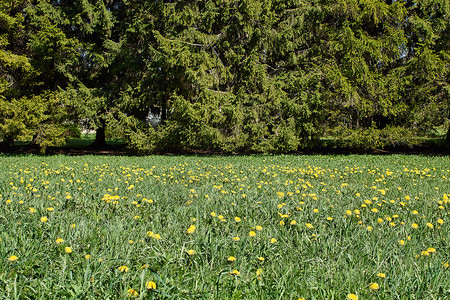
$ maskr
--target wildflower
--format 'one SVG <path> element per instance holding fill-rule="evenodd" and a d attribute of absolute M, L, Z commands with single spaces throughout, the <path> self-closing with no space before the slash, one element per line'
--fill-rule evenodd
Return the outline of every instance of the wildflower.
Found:
<path fill-rule="evenodd" d="M 194 225 L 192 225 L 187 229 L 187 233 L 190 234 L 194 233 L 196 229 L 196 226 Z"/>
<path fill-rule="evenodd" d="M 92 258 L 90 254 L 86 254 L 88 255 L 85 255 L 85 259 L 88 260 L 90 260 Z"/>
<path fill-rule="evenodd" d="M 236 217 L 234 218 L 235 222 L 238 222 L 236 223 L 240 222 L 241 222 L 241 221 L 240 217 Z"/>
<path fill-rule="evenodd" d="M 71 228 L 73 229 L 77 227 L 76 226 L 75 224 L 71 224 L 70 227 Z"/>
<path fill-rule="evenodd" d="M 15 255 L 11 255 L 8 259 L 9 262 L 14 262 L 18 260 L 18 257 Z"/>
<path fill-rule="evenodd" d="M 434 227 L 432 223 L 426 223 L 426 226 L 430 228 L 431 229 L 435 228 Z"/>
<path fill-rule="evenodd" d="M 232 238 L 234 242 L 235 241 L 240 241 L 240 238 L 237 236 Z"/>
<path fill-rule="evenodd" d="M 29 209 L 30 214 L 31 213 L 35 213 L 36 211 L 37 210 L 31 207 Z"/>
<path fill-rule="evenodd" d="M 230 262 L 232 262 L 236 261 L 236 258 L 232 256 L 230 256 L 230 258 L 229 256 L 227 260 Z"/>
<path fill-rule="evenodd" d="M 419 214 L 417 210 L 413 210 L 412 213 L 414 215 L 418 215 Z"/>
<path fill-rule="evenodd" d="M 230 276 L 231 275 L 239 276 L 240 274 L 241 273 L 237 270 L 234 270 L 230 272 Z"/>
<path fill-rule="evenodd" d="M 261 231 L 262 230 L 262 226 L 258 225 L 254 228 L 258 231 Z"/>
<path fill-rule="evenodd" d="M 347 295 L 347 299 L 352 300 L 358 300 L 358 296 L 355 294 L 351 293 Z"/>
<path fill-rule="evenodd" d="M 413 229 L 417 229 L 418 228 L 418 224 L 416 223 L 414 223 L 411 225 Z"/>
<path fill-rule="evenodd" d="M 378 209 L 376 208 L 372 208 L 371 211 L 375 213 L 379 212 L 378 211 Z"/>
<path fill-rule="evenodd" d="M 399 240 L 399 244 L 401 245 L 404 245 L 405 243 L 405 241 L 403 240 Z"/>
<path fill-rule="evenodd" d="M 378 224 L 382 224 L 384 221 L 382 218 L 378 218 L 377 221 Z"/>
<path fill-rule="evenodd" d="M 154 234 L 152 237 L 153 239 L 160 240 L 161 238 L 160 234 Z"/>
<path fill-rule="evenodd" d="M 154 234 L 152 231 L 149 231 L 146 233 L 147 237 L 152 238 Z"/>
<path fill-rule="evenodd" d="M 444 223 L 445 222 L 441 219 L 438 219 L 437 222 L 439 225 L 443 225 Z"/>
<path fill-rule="evenodd" d="M 127 297 L 134 297 L 138 296 L 138 292 L 134 289 L 131 288 L 127 290 Z"/>
<path fill-rule="evenodd" d="M 385 278 L 386 277 L 385 273 L 379 273 L 378 272 L 377 277 L 381 278 Z"/>
<path fill-rule="evenodd" d="M 284 226 L 285 224 L 285 222 L 284 221 L 280 221 L 279 224 L 280 226 Z"/>
<path fill-rule="evenodd" d="M 306 223 L 306 227 L 309 229 L 313 229 L 315 227 L 310 223 Z"/>
<path fill-rule="evenodd" d="M 65 247 L 65 252 L 69 254 L 73 252 L 72 251 L 71 247 Z"/>
<path fill-rule="evenodd" d="M 294 220 L 293 219 L 290 223 L 290 225 L 295 225 L 298 223 Z"/>
<path fill-rule="evenodd" d="M 352 215 L 352 211 L 350 210 L 346 210 L 346 214 L 347 216 L 351 216 Z"/>
<path fill-rule="evenodd" d="M 425 250 L 421 252 L 421 255 L 424 256 L 428 256 L 431 254 L 426 250 Z"/>
<path fill-rule="evenodd" d="M 427 252 L 432 253 L 436 253 L 436 249 L 432 247 L 431 247 L 427 249 Z"/>
<path fill-rule="evenodd" d="M 256 236 L 256 232 L 254 231 L 250 231 L 249 234 L 250 237 L 255 237 Z"/>
<path fill-rule="evenodd" d="M 120 272 L 125 272 L 125 273 L 129 271 L 129 268 L 125 265 L 120 266 L 118 269 Z"/>
<path fill-rule="evenodd" d="M 48 221 L 48 218 L 44 216 L 45 217 L 41 217 L 40 220 L 40 221 L 45 223 L 46 222 Z"/>
<path fill-rule="evenodd" d="M 56 244 L 60 244 L 64 242 L 65 241 L 61 238 L 57 238 L 55 242 Z"/>
<path fill-rule="evenodd" d="M 192 256 L 196 254 L 196 250 L 190 249 L 192 250 L 188 250 L 187 253 L 189 256 Z"/>
<path fill-rule="evenodd" d="M 210 216 L 211 215 L 213 217 L 217 216 L 216 215 L 216 213 L 215 212 L 211 212 Z"/>
<path fill-rule="evenodd" d="M 140 269 L 143 270 L 141 269 L 145 269 L 149 267 L 149 264 L 146 264 L 142 265 Z"/>
<path fill-rule="evenodd" d="M 52 207 L 50 207 L 46 209 L 47 211 L 52 212 L 54 211 L 54 208 Z"/>
<path fill-rule="evenodd" d="M 146 281 L 145 287 L 150 290 L 152 289 L 156 289 L 156 283 L 152 281 L 148 281 L 147 283 Z"/>
<path fill-rule="evenodd" d="M 263 257 L 258 257 L 258 260 L 262 262 L 266 261 L 265 260 L 265 258 Z"/>
<path fill-rule="evenodd" d="M 313 209 L 313 213 L 319 213 L 319 211 L 316 207 L 316 209 Z"/>
<path fill-rule="evenodd" d="M 369 289 L 373 291 L 375 291 L 379 289 L 379 285 L 376 283 L 372 283 L 369 285 Z"/>
<path fill-rule="evenodd" d="M 332 217 L 328 217 L 326 218 L 328 221 L 332 221 L 334 219 Z"/>
<path fill-rule="evenodd" d="M 373 229 L 373 227 L 371 226 L 367 226 L 367 228 L 365 228 L 369 231 L 372 231 Z"/>
<path fill-rule="evenodd" d="M 277 243 L 277 240 L 275 238 L 271 238 L 270 243 L 272 244 Z"/>

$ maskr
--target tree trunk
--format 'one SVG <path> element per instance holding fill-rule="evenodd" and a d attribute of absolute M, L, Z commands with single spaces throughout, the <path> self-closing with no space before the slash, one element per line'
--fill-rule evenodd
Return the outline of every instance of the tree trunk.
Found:
<path fill-rule="evenodd" d="M 106 138 L 105 133 L 106 127 L 106 123 L 104 119 L 101 119 L 100 121 L 100 125 L 97 129 L 96 132 L 96 136 L 95 140 L 92 145 L 92 146 L 97 147 L 106 147 Z"/>

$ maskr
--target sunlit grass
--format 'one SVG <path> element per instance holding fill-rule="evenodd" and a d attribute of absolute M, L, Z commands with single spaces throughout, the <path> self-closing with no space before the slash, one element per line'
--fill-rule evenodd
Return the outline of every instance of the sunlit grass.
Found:
<path fill-rule="evenodd" d="M 391 156 L 279 156 L 213 157 L 67 157 L 63 156 L 45 157 L 0 157 L 0 204 L 0 288 L 5 299 L 48 298 L 148 298 L 299 299 L 343 299 L 352 294 L 362 299 L 445 298 L 450 293 L 449 252 L 449 223 L 450 165 L 447 157 Z"/>

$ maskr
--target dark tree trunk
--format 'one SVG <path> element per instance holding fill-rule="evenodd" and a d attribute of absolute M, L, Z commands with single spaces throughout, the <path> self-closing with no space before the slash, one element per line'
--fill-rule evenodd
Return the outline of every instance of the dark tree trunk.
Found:
<path fill-rule="evenodd" d="M 106 147 L 106 138 L 105 133 L 106 127 L 106 123 L 104 119 L 101 119 L 100 122 L 101 123 L 99 127 L 97 128 L 96 132 L 96 136 L 95 140 L 92 145 L 92 146 L 97 147 Z"/>

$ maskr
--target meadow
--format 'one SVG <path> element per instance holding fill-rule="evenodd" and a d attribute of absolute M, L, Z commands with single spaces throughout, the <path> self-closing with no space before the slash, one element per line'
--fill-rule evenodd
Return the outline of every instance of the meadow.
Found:
<path fill-rule="evenodd" d="M 414 156 L 352 156 L 285 156 L 151 156 L 145 157 L 69 156 L 0 156 L 0 299 L 341 299 L 448 299 L 450 295 L 450 242 L 450 163 L 448 157 Z"/>

